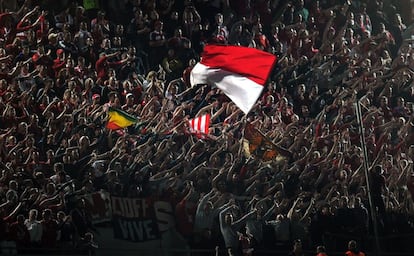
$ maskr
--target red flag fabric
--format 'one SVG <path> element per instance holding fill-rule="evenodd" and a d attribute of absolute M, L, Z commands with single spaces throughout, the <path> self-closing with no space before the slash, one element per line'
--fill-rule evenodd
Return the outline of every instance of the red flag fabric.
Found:
<path fill-rule="evenodd" d="M 207 84 L 214 85 L 220 89 L 246 114 L 249 112 L 256 102 L 260 95 L 276 61 L 276 56 L 258 49 L 238 46 L 220 45 L 206 45 L 202 54 L 201 61 L 195 65 L 191 72 L 190 80 L 192 85 L 203 84 Z"/>

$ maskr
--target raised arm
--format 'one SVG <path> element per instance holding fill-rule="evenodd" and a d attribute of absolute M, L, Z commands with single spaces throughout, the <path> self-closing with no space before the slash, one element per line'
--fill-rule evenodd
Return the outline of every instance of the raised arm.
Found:
<path fill-rule="evenodd" d="M 272 205 L 263 216 L 262 219 L 264 221 L 270 220 L 268 219 L 274 214 L 275 210 L 278 205 L 277 202 L 274 202 Z"/>
<path fill-rule="evenodd" d="M 310 203 L 304 214 L 300 220 L 300 222 L 302 222 L 306 220 L 308 218 L 315 203 L 315 202 L 314 198 L 312 198 Z"/>
<path fill-rule="evenodd" d="M 297 198 L 294 202 L 287 215 L 288 218 L 291 219 L 294 211 L 295 211 L 297 205 L 299 201 L 300 199 L 301 201 L 301 198 Z"/>
<path fill-rule="evenodd" d="M 235 207 L 235 205 L 231 205 L 226 207 L 221 211 L 220 211 L 219 215 L 219 219 L 220 227 L 222 230 L 225 226 L 225 217 L 227 212 L 231 209 Z"/>
<path fill-rule="evenodd" d="M 246 223 L 247 219 L 251 218 L 251 217 L 257 213 L 257 209 L 255 208 L 249 212 L 247 213 L 242 217 L 236 221 L 232 223 L 232 227 L 237 230 L 238 230 Z"/>

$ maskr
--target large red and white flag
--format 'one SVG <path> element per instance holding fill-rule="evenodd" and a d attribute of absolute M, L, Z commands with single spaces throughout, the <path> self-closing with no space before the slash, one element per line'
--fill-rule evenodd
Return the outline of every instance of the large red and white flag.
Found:
<path fill-rule="evenodd" d="M 190 132 L 194 134 L 198 137 L 200 138 L 204 138 L 209 132 L 210 116 L 210 114 L 204 114 L 204 115 L 193 118 L 188 120 L 189 122 Z"/>
<path fill-rule="evenodd" d="M 253 48 L 237 46 L 219 45 L 205 45 L 202 55 L 201 61 L 195 65 L 191 72 L 190 80 L 192 85 L 203 84 L 215 85 L 220 89 L 246 114 L 250 111 L 260 96 L 265 84 L 276 61 L 276 56 L 272 54 Z"/>

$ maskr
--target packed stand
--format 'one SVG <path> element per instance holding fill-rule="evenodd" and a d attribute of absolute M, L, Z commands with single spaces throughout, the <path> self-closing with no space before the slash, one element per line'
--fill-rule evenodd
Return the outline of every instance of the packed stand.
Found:
<path fill-rule="evenodd" d="M 116 23 L 104 9 L 87 9 L 74 0 L 61 12 L 38 7 L 29 1 L 1 10 L 0 87 L 0 133 L 1 241 L 16 241 L 17 248 L 80 248 L 84 250 L 97 247 L 92 238 L 96 231 L 84 206 L 82 195 L 102 190 L 118 195 L 133 197 L 150 197 L 170 201 L 176 208 L 177 231 L 195 248 L 226 248 L 228 254 L 249 253 L 262 249 L 290 250 L 293 241 L 299 239 L 304 247 L 313 249 L 325 243 L 326 234 L 337 233 L 360 239 L 373 230 L 365 176 L 364 153 L 369 161 L 370 190 L 380 235 L 413 233 L 414 193 L 414 174 L 412 170 L 414 149 L 413 103 L 414 99 L 413 70 L 414 61 L 411 43 L 404 38 L 406 28 L 396 4 L 384 9 L 383 1 L 249 1 L 239 0 L 217 1 L 124 1 L 129 21 Z M 220 91 L 208 85 L 190 86 L 190 71 L 199 60 L 204 44 L 230 44 L 257 48 L 278 56 L 277 64 L 261 97 L 252 111 L 246 116 Z M 243 142 L 245 123 L 251 123 L 277 145 L 292 153 L 288 156 L 265 161 L 257 157 L 245 157 Z M 123 131 L 112 131 L 105 127 L 109 107 L 117 108 L 139 118 L 138 124 Z M 204 113 L 211 113 L 210 135 L 201 139 L 189 134 L 188 119 Z M 355 102 L 361 102 L 366 152 L 361 142 Z"/>

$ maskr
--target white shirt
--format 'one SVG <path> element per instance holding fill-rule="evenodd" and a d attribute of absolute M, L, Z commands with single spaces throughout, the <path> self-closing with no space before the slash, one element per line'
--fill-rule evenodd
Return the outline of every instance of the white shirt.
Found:
<path fill-rule="evenodd" d="M 28 230 L 30 235 L 30 241 L 33 242 L 40 242 L 42 237 L 43 230 L 40 221 L 35 220 L 33 221 L 28 220 L 30 219 L 26 219 L 24 223 Z"/>

